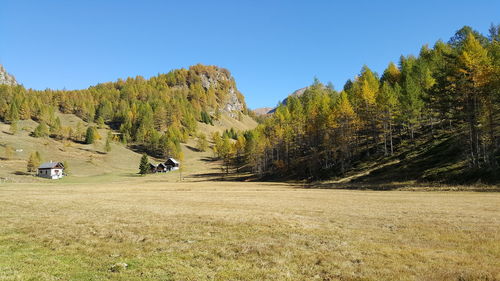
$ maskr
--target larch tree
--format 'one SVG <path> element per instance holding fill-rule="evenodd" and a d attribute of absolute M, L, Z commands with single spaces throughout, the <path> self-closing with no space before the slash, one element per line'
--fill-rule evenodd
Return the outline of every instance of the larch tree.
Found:
<path fill-rule="evenodd" d="M 469 146 L 471 163 L 473 167 L 479 167 L 481 158 L 485 162 L 489 162 L 488 157 L 492 154 L 486 152 L 486 147 L 485 145 L 481 154 L 481 133 L 480 125 L 482 112 L 485 112 L 486 125 L 490 127 L 490 139 L 493 134 L 493 113 L 487 105 L 491 104 L 492 96 L 492 91 L 487 91 L 486 86 L 493 80 L 491 60 L 486 50 L 470 31 L 465 38 L 461 52 L 458 58 L 459 67 L 457 70 L 460 75 L 460 79 L 458 84 L 466 110 L 466 119 L 468 124 Z"/>
<path fill-rule="evenodd" d="M 397 109 L 399 105 L 398 100 L 400 93 L 400 85 L 396 82 L 393 87 L 389 81 L 384 81 L 379 94 L 377 97 L 377 105 L 381 113 L 381 121 L 383 125 L 384 153 L 384 155 L 393 155 L 394 151 L 393 140 L 393 123 L 397 113 Z"/>
<path fill-rule="evenodd" d="M 27 171 L 31 173 L 32 172 L 36 172 L 36 171 L 40 164 L 40 161 L 39 154 L 36 153 L 38 152 L 34 152 L 30 154 L 27 164 Z"/>

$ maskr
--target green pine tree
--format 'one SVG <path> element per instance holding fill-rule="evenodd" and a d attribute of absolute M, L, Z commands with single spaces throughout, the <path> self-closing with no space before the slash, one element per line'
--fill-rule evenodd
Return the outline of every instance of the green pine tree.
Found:
<path fill-rule="evenodd" d="M 139 169 L 139 173 L 142 175 L 144 175 L 148 173 L 149 171 L 149 163 L 148 156 L 145 154 L 143 154 L 140 161 Z"/>
<path fill-rule="evenodd" d="M 49 129 L 45 122 L 42 121 L 35 129 L 33 133 L 33 136 L 36 137 L 45 137 L 49 135 Z"/>
<path fill-rule="evenodd" d="M 95 141 L 96 135 L 95 128 L 93 127 L 88 127 L 86 132 L 85 141 L 86 144 L 93 144 Z"/>

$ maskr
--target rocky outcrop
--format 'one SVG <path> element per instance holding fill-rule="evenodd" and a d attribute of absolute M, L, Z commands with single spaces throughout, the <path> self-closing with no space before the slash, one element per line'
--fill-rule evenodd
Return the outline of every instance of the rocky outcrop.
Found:
<path fill-rule="evenodd" d="M 1 65 L 0 66 L 0 84 L 11 85 L 17 85 L 17 81 L 16 80 L 13 76 L 6 72 L 5 68 Z"/>
<path fill-rule="evenodd" d="M 239 112 L 243 111 L 244 107 L 243 103 L 240 100 L 237 94 L 237 90 L 233 87 L 232 86 L 229 90 L 229 96 L 225 102 L 225 105 L 223 105 L 223 110 L 231 114 L 232 116 L 235 112 Z M 238 115 L 233 116 L 233 117 L 237 116 Z"/>

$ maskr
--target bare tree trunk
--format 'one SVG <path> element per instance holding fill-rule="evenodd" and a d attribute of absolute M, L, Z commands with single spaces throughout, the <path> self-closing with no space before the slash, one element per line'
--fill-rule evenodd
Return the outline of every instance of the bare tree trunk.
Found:
<path fill-rule="evenodd" d="M 384 134 L 383 132 L 384 140 L 384 156 L 387 156 L 388 155 L 387 142 L 387 124 L 388 123 L 384 122 Z"/>
<path fill-rule="evenodd" d="M 392 128 L 392 123 L 393 122 L 389 121 L 389 126 L 390 142 L 390 146 L 391 156 L 392 156 L 394 152 L 393 147 L 393 143 Z"/>

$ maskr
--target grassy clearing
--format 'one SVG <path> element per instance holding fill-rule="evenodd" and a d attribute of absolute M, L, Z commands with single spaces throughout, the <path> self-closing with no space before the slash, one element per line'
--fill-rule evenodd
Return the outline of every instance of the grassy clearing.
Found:
<path fill-rule="evenodd" d="M 70 184 L 51 182 L 36 185 L 20 184 L 0 185 L 0 280 L 307 280 L 500 280 L 500 195 L 496 193 L 476 193 L 412 192 L 390 191 L 386 192 L 312 189 L 303 189 L 288 184 L 215 182 L 165 182 L 157 175 L 150 177 L 129 177 L 126 182 L 101 184 Z M 121 262 L 129 264 L 125 270 L 112 266 Z"/>

